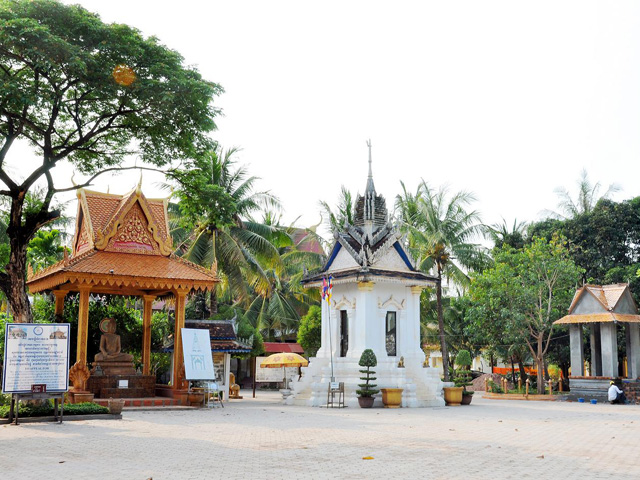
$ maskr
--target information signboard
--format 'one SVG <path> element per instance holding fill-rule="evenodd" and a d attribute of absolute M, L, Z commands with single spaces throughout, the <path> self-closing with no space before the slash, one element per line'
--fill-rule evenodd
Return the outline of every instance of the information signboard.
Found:
<path fill-rule="evenodd" d="M 67 392 L 69 384 L 69 350 L 70 324 L 50 324 L 6 323 L 2 393 L 31 393 L 33 386 L 44 387 L 46 392 Z"/>
<path fill-rule="evenodd" d="M 215 378 L 210 339 L 210 332 L 206 329 L 195 329 L 181 328 L 185 371 L 185 380 L 214 380 Z"/>

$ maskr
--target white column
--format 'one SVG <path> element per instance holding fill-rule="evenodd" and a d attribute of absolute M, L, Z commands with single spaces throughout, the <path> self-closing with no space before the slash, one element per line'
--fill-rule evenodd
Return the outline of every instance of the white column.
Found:
<path fill-rule="evenodd" d="M 328 358 L 330 355 L 330 351 L 329 347 L 330 343 L 329 336 L 329 316 L 330 312 L 326 301 L 322 300 L 321 303 L 321 346 L 317 353 L 316 352 L 316 357 L 323 357 Z"/>
<path fill-rule="evenodd" d="M 600 325 L 601 341 L 602 375 L 608 377 L 618 377 L 617 339 L 616 332 L 616 324 L 611 322 L 612 323 L 603 323 Z"/>
<path fill-rule="evenodd" d="M 635 379 L 640 376 L 640 328 L 638 323 L 628 323 L 627 326 L 630 338 L 630 348 L 627 352 L 629 378 Z"/>
<path fill-rule="evenodd" d="M 600 328 L 598 323 L 592 323 L 590 327 L 590 341 L 591 363 L 590 376 L 602 376 L 602 366 L 600 334 Z"/>
<path fill-rule="evenodd" d="M 582 324 L 570 324 L 569 331 L 570 329 L 570 359 L 572 376 L 584 376 L 584 360 L 582 334 Z"/>

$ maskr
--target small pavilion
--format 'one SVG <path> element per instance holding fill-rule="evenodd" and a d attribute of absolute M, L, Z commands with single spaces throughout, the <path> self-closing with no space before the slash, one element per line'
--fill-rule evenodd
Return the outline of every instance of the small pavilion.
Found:
<path fill-rule="evenodd" d="M 152 305 L 155 299 L 173 297 L 175 301 L 175 345 L 171 388 L 163 394 L 167 396 L 182 397 L 188 385 L 184 378 L 184 367 L 181 336 L 181 330 L 185 325 L 185 299 L 190 292 L 211 290 L 219 280 L 214 273 L 174 255 L 167 214 L 168 199 L 146 199 L 139 186 L 124 196 L 79 189 L 76 223 L 71 255 L 52 266 L 28 276 L 27 283 L 30 293 L 51 292 L 55 297 L 55 312 L 57 322 L 62 318 L 65 296 L 72 292 L 79 292 L 79 313 L 77 339 L 76 363 L 87 365 L 87 351 L 89 304 L 90 294 L 135 296 L 143 299 L 143 320 L 142 375 L 150 375 Z"/>
<path fill-rule="evenodd" d="M 627 360 L 626 377 L 635 381 L 640 375 L 640 315 L 629 288 L 629 283 L 606 285 L 585 285 L 577 291 L 569 308 L 568 314 L 554 323 L 556 325 L 569 325 L 570 338 L 571 366 L 570 384 L 572 392 L 582 392 L 595 394 L 598 390 L 606 392 L 610 380 L 619 376 L 618 345 L 617 327 L 624 325 L 626 342 L 625 348 Z M 586 376 L 584 356 L 583 327 L 588 325 L 591 362 L 588 376 Z"/>

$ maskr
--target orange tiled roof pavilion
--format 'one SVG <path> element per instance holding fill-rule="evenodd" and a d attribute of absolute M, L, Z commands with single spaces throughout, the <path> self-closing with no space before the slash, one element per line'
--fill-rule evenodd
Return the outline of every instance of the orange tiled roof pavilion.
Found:
<path fill-rule="evenodd" d="M 50 290 L 56 297 L 56 317 L 61 318 L 64 306 L 64 297 L 70 292 L 80 292 L 77 352 L 76 362 L 87 363 L 87 352 L 89 295 L 93 293 L 142 297 L 144 301 L 143 330 L 143 373 L 148 375 L 150 368 L 151 318 L 153 300 L 160 296 L 174 295 L 176 301 L 175 310 L 176 348 L 174 352 L 173 389 L 185 389 L 180 328 L 184 327 L 184 309 L 187 294 L 193 291 L 209 291 L 219 281 L 214 273 L 174 255 L 167 217 L 167 199 L 146 199 L 139 186 L 124 196 L 91 191 L 83 189 L 78 190 L 78 207 L 71 255 L 54 265 L 36 273 L 28 276 L 27 284 L 31 294 Z"/>

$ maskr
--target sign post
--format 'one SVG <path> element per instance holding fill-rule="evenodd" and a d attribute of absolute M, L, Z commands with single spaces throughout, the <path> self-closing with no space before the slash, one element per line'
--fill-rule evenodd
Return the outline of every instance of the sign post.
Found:
<path fill-rule="evenodd" d="M 8 323 L 6 327 L 5 336 L 4 361 L 2 384 L 2 392 L 12 394 L 10 414 L 10 422 L 13 418 L 14 408 L 16 415 L 16 424 L 18 424 L 18 407 L 20 399 L 38 399 L 55 398 L 54 414 L 58 420 L 58 406 L 60 410 L 59 422 L 62 422 L 62 408 L 64 393 L 68 391 L 69 383 L 70 324 L 49 324 Z"/>

